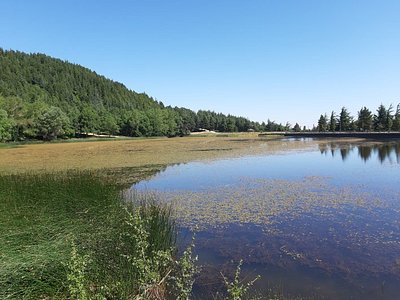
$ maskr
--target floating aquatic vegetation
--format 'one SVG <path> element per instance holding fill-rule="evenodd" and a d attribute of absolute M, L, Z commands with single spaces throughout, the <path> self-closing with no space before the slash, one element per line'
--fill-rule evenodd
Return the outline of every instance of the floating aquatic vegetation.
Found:
<path fill-rule="evenodd" d="M 231 223 L 249 223 L 263 225 L 272 223 L 277 216 L 284 214 L 290 218 L 309 212 L 324 215 L 330 215 L 330 208 L 342 207 L 346 205 L 354 205 L 362 207 L 379 207 L 387 205 L 378 196 L 365 192 L 360 189 L 355 192 L 355 187 L 340 187 L 329 184 L 329 178 L 313 176 L 315 177 L 306 177 L 302 180 L 264 179 L 241 178 L 239 184 L 227 187 L 223 186 L 200 191 L 167 191 L 160 194 L 164 201 L 173 203 L 176 210 L 176 214 L 180 223 L 185 226 L 213 227 Z"/>
<path fill-rule="evenodd" d="M 200 229 L 196 247 L 203 263 L 219 271 L 227 261 L 244 259 L 245 264 L 257 267 L 256 274 L 265 272 L 267 280 L 262 283 L 279 278 L 284 272 L 284 280 L 297 272 L 296 282 L 308 283 L 310 273 L 317 274 L 313 279 L 316 289 L 324 282 L 330 286 L 333 277 L 347 284 L 345 295 L 367 293 L 366 286 L 371 287 L 375 294 L 391 289 L 390 296 L 400 291 L 396 283 L 400 283 L 400 191 L 397 184 L 398 174 L 393 168 L 398 168 L 397 163 L 392 164 L 389 158 L 394 157 L 393 149 L 384 161 L 378 156 L 380 148 L 373 149 L 369 152 L 364 143 L 327 144 L 304 141 L 305 146 L 301 149 L 284 150 L 286 142 L 289 146 L 292 141 L 280 140 L 282 155 L 272 159 L 265 159 L 255 156 L 198 165 L 194 164 L 172 169 L 158 176 L 147 184 L 137 185 L 138 189 L 153 188 L 161 192 L 160 197 L 165 201 L 174 204 L 176 217 L 184 229 L 198 225 Z M 323 156 L 308 153 L 316 144 Z M 267 149 L 274 144 L 264 143 L 256 147 Z M 210 278 L 204 281 L 208 290 L 214 278 Z M 380 286 L 384 279 L 386 283 L 385 289 Z M 338 284 L 337 289 L 343 288 Z M 276 270 L 275 275 L 271 268 Z"/>
<path fill-rule="evenodd" d="M 379 274 L 390 274 L 400 277 L 400 230 L 400 213 L 397 206 L 376 194 L 364 191 L 364 186 L 338 186 L 331 183 L 331 179 L 327 177 L 311 176 L 298 180 L 241 178 L 240 182 L 233 186 L 221 186 L 199 191 L 167 191 L 159 194 L 163 201 L 173 203 L 178 221 L 183 227 L 199 226 L 206 236 L 203 240 L 199 234 L 199 247 L 207 249 L 226 259 L 236 259 L 244 258 L 247 263 L 270 264 L 284 268 L 289 268 L 299 264 L 305 266 L 347 276 L 368 272 L 371 277 Z M 396 192 L 387 191 L 386 196 L 396 197 Z"/>
<path fill-rule="evenodd" d="M 270 159 L 256 156 L 222 160 L 218 162 L 198 163 L 170 169 L 147 182 L 136 186 L 139 190 L 149 188 L 159 190 L 162 200 L 174 204 L 176 216 L 185 233 L 186 227 L 200 226 L 196 246 L 201 262 L 207 269 L 207 275 L 224 268 L 226 262 L 243 260 L 257 274 L 263 274 L 262 286 L 270 280 L 276 283 L 281 277 L 286 284 L 294 274 L 298 274 L 293 286 L 309 284 L 311 275 L 314 288 L 319 291 L 324 283 L 328 289 L 334 280 L 336 290 L 342 290 L 341 282 L 346 285 L 344 295 L 366 296 L 372 289 L 375 294 L 398 295 L 400 279 L 400 191 L 397 184 L 398 172 L 392 168 L 399 168 L 394 158 L 394 150 L 382 152 L 391 154 L 382 159 L 380 143 L 374 148 L 363 142 L 345 142 L 329 144 L 325 142 L 296 141 L 305 144 L 303 148 L 289 148 L 292 141 L 280 140 L 280 150 L 273 154 L 283 154 Z M 217 280 L 211 275 L 202 280 L 207 290 Z M 267 150 L 275 144 L 266 143 L 254 146 Z M 331 298 L 344 298 L 334 293 Z M 319 149 L 322 154 L 312 152 Z M 382 288 L 383 279 L 387 285 Z M 312 288 L 303 288 L 308 292 Z"/>

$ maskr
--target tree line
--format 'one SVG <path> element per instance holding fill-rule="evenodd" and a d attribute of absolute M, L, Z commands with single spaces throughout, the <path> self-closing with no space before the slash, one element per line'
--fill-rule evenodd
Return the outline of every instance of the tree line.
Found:
<path fill-rule="evenodd" d="M 203 129 L 222 132 L 270 131 L 298 131 L 307 130 L 297 123 L 292 127 L 290 123 L 280 124 L 270 120 L 266 122 L 255 122 L 243 117 L 223 114 L 207 110 L 193 111 L 187 108 L 167 106 L 144 93 L 138 93 L 127 88 L 122 84 L 106 78 L 84 67 L 41 54 L 28 54 L 17 51 L 7 51 L 0 48 L 0 141 L 18 141 L 30 139 L 52 140 L 58 138 L 80 137 L 92 134 L 120 135 L 133 137 L 150 136 L 181 136 Z M 380 105 L 375 115 L 365 106 L 358 113 L 357 119 L 351 115 L 344 106 L 338 115 L 333 110 L 329 117 L 325 114 L 320 116 L 317 127 L 312 129 L 316 131 L 400 131 L 400 106 L 395 111 L 391 104 L 387 109 L 384 105 Z"/>
<path fill-rule="evenodd" d="M 254 122 L 245 118 L 202 110 L 195 112 L 187 108 L 171 107 L 155 107 L 142 110 L 136 109 L 127 109 L 118 114 L 113 114 L 105 110 L 96 111 L 93 107 L 87 104 L 82 104 L 76 117 L 69 115 L 59 107 L 51 105 L 43 101 L 27 102 L 16 96 L 6 97 L 0 96 L 0 141 L 20 141 L 28 139 L 52 140 L 58 138 L 66 138 L 87 136 L 91 134 L 120 135 L 133 137 L 166 136 L 170 137 L 186 135 L 193 131 L 208 130 L 223 132 L 270 131 L 288 131 L 290 124 L 282 125 L 269 120 L 265 123 Z"/>
<path fill-rule="evenodd" d="M 137 93 L 127 88 L 122 84 L 108 79 L 84 67 L 41 54 L 28 54 L 17 51 L 7 51 L 0 48 L 0 141 L 17 141 L 29 139 L 48 140 L 78 136 L 86 136 L 91 133 L 113 135 L 120 135 L 136 137 L 143 136 L 172 136 L 185 135 L 193 131 L 201 129 L 213 130 L 222 132 L 265 131 L 285 131 L 291 129 L 290 124 L 282 125 L 269 120 L 261 123 L 251 121 L 246 118 L 203 110 L 197 112 L 184 108 L 167 106 L 144 93 Z"/>
<path fill-rule="evenodd" d="M 357 113 L 357 117 L 352 116 L 349 112 L 347 108 L 343 107 L 338 115 L 333 110 L 328 118 L 328 114 L 321 114 L 318 123 L 317 127 L 313 128 L 314 131 L 324 132 L 329 131 L 333 132 L 338 131 L 357 131 L 362 132 L 375 131 L 379 132 L 384 131 L 400 131 L 400 104 L 398 104 L 395 110 L 392 104 L 388 107 L 382 104 L 377 109 L 375 115 L 371 110 L 366 107 L 362 107 Z"/>

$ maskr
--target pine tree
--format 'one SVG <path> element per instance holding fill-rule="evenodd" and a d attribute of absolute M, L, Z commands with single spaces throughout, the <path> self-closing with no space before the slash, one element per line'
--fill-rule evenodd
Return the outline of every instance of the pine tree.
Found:
<path fill-rule="evenodd" d="M 386 108 L 383 104 L 382 104 L 378 107 L 377 112 L 374 116 L 374 127 L 376 131 L 382 131 L 386 130 L 387 126 L 387 120 L 388 112 Z"/>
<path fill-rule="evenodd" d="M 336 131 L 337 123 L 337 118 L 334 111 L 332 111 L 331 114 L 329 124 L 329 131 L 333 132 Z"/>
<path fill-rule="evenodd" d="M 397 106 L 393 121 L 393 125 L 392 129 L 395 131 L 400 131 L 400 102 Z"/>
<path fill-rule="evenodd" d="M 368 108 L 364 107 L 363 108 L 362 107 L 358 113 L 357 128 L 357 129 L 361 131 L 369 131 L 372 129 L 373 123 L 373 117 L 372 113 Z"/>
<path fill-rule="evenodd" d="M 327 115 L 325 114 L 326 115 L 321 115 L 318 121 L 318 127 L 317 127 L 319 132 L 325 132 L 327 129 L 328 121 L 327 119 Z"/>
<path fill-rule="evenodd" d="M 298 132 L 302 131 L 301 130 L 301 128 L 299 124 L 297 122 L 293 128 L 293 131 Z"/>
<path fill-rule="evenodd" d="M 347 131 L 351 130 L 352 117 L 351 117 L 349 112 L 348 111 L 345 107 L 342 107 L 339 117 L 339 131 Z"/>

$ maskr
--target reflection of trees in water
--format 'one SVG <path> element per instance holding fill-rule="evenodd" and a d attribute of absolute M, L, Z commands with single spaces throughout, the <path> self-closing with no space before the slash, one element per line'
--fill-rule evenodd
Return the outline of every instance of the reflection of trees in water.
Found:
<path fill-rule="evenodd" d="M 347 147 L 345 148 L 340 148 L 340 153 L 343 161 L 345 161 L 348 156 L 350 152 L 350 150 L 353 150 L 353 148 L 349 148 Z"/>
<path fill-rule="evenodd" d="M 374 152 L 377 152 L 380 162 L 384 162 L 384 160 L 388 157 L 390 158 L 391 147 L 388 147 L 388 145 L 383 145 L 378 148 L 379 149 L 374 148 Z"/>
<path fill-rule="evenodd" d="M 400 142 L 390 142 L 386 143 L 366 144 L 344 143 L 332 142 L 327 143 L 321 143 L 318 145 L 321 153 L 327 155 L 329 152 L 333 158 L 338 151 L 341 156 L 343 161 L 346 160 L 349 154 L 357 149 L 358 155 L 364 162 L 368 161 L 371 157 L 374 152 L 381 163 L 387 160 L 393 164 L 393 156 L 396 160 L 396 162 L 400 164 Z"/>
<path fill-rule="evenodd" d="M 376 152 L 380 162 L 382 163 L 386 160 L 389 160 L 392 164 L 394 156 L 396 158 L 396 162 L 400 164 L 400 144 L 398 143 L 387 143 L 383 144 L 377 144 L 372 147 L 375 154 Z"/>
<path fill-rule="evenodd" d="M 325 154 L 326 155 L 328 153 L 329 149 L 329 145 L 327 144 L 319 144 L 318 147 L 319 145 L 319 149 L 321 154 Z"/>
<path fill-rule="evenodd" d="M 358 152 L 359 156 L 360 157 L 366 162 L 371 157 L 372 151 L 372 147 L 370 146 L 361 146 L 361 144 L 358 148 Z"/>

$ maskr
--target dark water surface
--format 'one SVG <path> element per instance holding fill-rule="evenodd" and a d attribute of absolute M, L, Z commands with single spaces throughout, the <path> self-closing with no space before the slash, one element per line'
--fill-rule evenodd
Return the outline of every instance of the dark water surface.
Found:
<path fill-rule="evenodd" d="M 134 189 L 156 191 L 166 200 L 176 204 L 178 220 L 182 226 L 182 237 L 189 237 L 188 227 L 200 225 L 195 247 L 204 270 L 197 280 L 196 292 L 203 298 L 221 288 L 221 273 L 230 275 L 241 258 L 244 262 L 243 275 L 250 279 L 259 273 L 263 278 L 256 283 L 255 290 L 262 294 L 271 293 L 271 289 L 290 298 L 300 297 L 315 299 L 400 299 L 400 141 L 363 141 L 353 142 L 324 139 L 320 140 L 306 140 L 304 151 L 283 151 L 279 154 L 243 157 L 205 162 L 195 162 L 169 167 L 149 180 L 135 185 Z"/>

